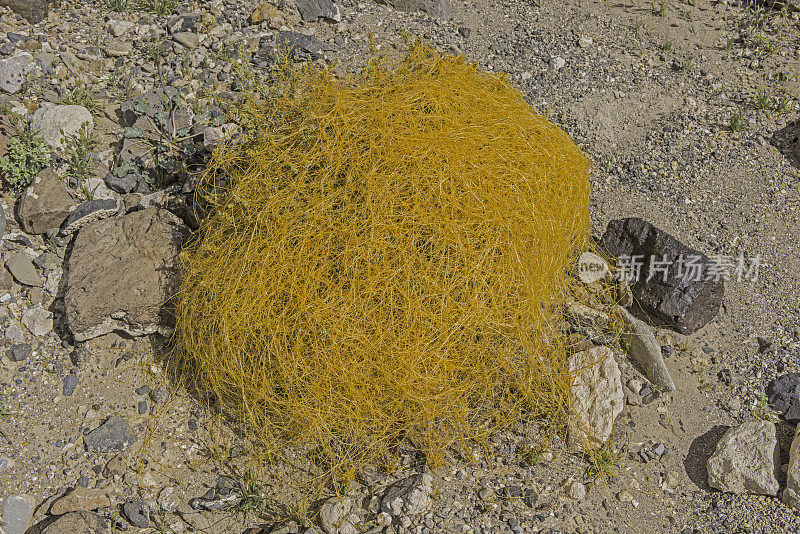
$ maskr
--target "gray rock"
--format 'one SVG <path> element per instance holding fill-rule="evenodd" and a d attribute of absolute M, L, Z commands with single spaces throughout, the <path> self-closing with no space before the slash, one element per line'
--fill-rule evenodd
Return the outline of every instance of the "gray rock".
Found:
<path fill-rule="evenodd" d="M 675 384 L 664 362 L 662 351 L 651 328 L 644 322 L 634 317 L 625 308 L 617 307 L 623 319 L 624 327 L 622 334 L 623 344 L 630 358 L 641 368 L 648 380 L 666 391 L 675 391 Z"/>
<path fill-rule="evenodd" d="M 789 422 L 795 424 L 800 423 L 800 373 L 789 373 L 773 379 L 768 385 L 767 390 L 767 396 L 769 404 Z"/>
<path fill-rule="evenodd" d="M 19 92 L 29 75 L 35 68 L 35 62 L 33 56 L 27 52 L 23 52 L 15 56 L 0 61 L 0 90 L 7 93 L 13 94 Z"/>
<path fill-rule="evenodd" d="M 774 423 L 761 420 L 746 423 L 728 430 L 718 444 L 715 453 L 707 460 L 708 482 L 711 487 L 733 493 L 749 493 L 769 495 L 777 495 L 779 488 L 777 478 L 780 462 L 779 449 L 776 429 Z"/>
<path fill-rule="evenodd" d="M 664 325 L 686 334 L 694 333 L 714 318 L 719 311 L 724 291 L 724 279 L 714 280 L 713 274 L 718 267 L 710 258 L 683 244 L 673 237 L 640 218 L 628 218 L 610 222 L 602 239 L 602 243 L 607 252 L 617 257 L 637 258 L 642 262 L 640 275 L 635 276 L 632 292 L 637 304 L 634 311 L 639 314 L 639 307 L 654 324 Z M 696 265 L 697 269 L 688 269 L 689 265 Z"/>
<path fill-rule="evenodd" d="M 102 424 L 94 430 L 84 436 L 84 440 L 87 450 L 94 452 L 117 452 L 125 450 L 134 442 L 136 438 L 127 422 L 122 417 L 114 415 L 110 417 Z"/>
<path fill-rule="evenodd" d="M 121 194 L 129 193 L 135 190 L 139 182 L 139 177 L 137 173 L 127 173 L 121 177 L 112 172 L 107 174 L 104 179 L 106 184 L 111 190 Z"/>
<path fill-rule="evenodd" d="M 0 529 L 4 534 L 24 534 L 28 528 L 36 505 L 36 501 L 34 497 L 29 495 L 9 495 L 3 500 L 2 509 L 2 515 L 3 525 Z"/>
<path fill-rule="evenodd" d="M 30 344 L 24 343 L 15 343 L 7 353 L 10 360 L 16 362 L 21 362 L 26 360 L 30 357 L 32 353 L 32 349 Z"/>
<path fill-rule="evenodd" d="M 41 270 L 53 270 L 57 268 L 61 265 L 61 259 L 57 255 L 50 252 L 46 252 L 41 254 L 33 260 L 34 265 Z"/>
<path fill-rule="evenodd" d="M 134 526 L 140 528 L 147 528 L 150 526 L 149 509 L 148 505 L 139 498 L 130 500 L 129 500 L 123 504 L 123 513 L 126 519 Z"/>
<path fill-rule="evenodd" d="M 110 530 L 105 519 L 96 513 L 85 511 L 78 511 L 62 515 L 53 522 L 48 524 L 40 534 L 110 534 Z"/>
<path fill-rule="evenodd" d="M 62 392 L 64 396 L 71 396 L 74 392 L 77 386 L 79 381 L 77 376 L 73 374 L 68 374 L 63 381 L 63 385 Z"/>
<path fill-rule="evenodd" d="M 580 500 L 585 499 L 587 491 L 585 485 L 582 483 L 571 479 L 567 482 L 565 490 L 568 496 L 573 499 Z"/>
<path fill-rule="evenodd" d="M 25 310 L 21 320 L 23 324 L 34 336 L 39 337 L 47 335 L 53 328 L 53 315 L 40 304 L 37 304 Z"/>
<path fill-rule="evenodd" d="M 787 475 L 786 487 L 782 496 L 783 502 L 791 506 L 796 510 L 800 510 L 800 424 L 795 429 L 795 434 L 790 447 L 789 456 L 789 461 L 786 475 Z"/>
<path fill-rule="evenodd" d="M 316 22 L 320 17 L 332 20 L 336 22 L 341 22 L 341 16 L 339 7 L 331 0 L 297 0 L 296 5 L 304 22 Z"/>
<path fill-rule="evenodd" d="M 319 514 L 319 518 L 323 531 L 327 534 L 356 534 L 358 531 L 355 526 L 358 518 L 355 514 L 350 514 L 353 510 L 353 501 L 347 497 L 334 497 L 325 502 L 320 509 Z"/>
<path fill-rule="evenodd" d="M 67 135 L 76 135 L 83 125 L 87 125 L 90 134 L 94 129 L 94 120 L 89 110 L 82 106 L 76 105 L 52 105 L 39 108 L 32 116 L 32 125 L 52 148 L 58 151 L 64 150 Z"/>
<path fill-rule="evenodd" d="M 379 0 L 379 1 L 397 10 L 407 12 L 423 12 L 431 16 L 442 18 L 446 19 L 450 17 L 450 7 L 447 0 Z"/>
<path fill-rule="evenodd" d="M 134 26 L 134 23 L 129 21 L 119 20 L 112 19 L 107 22 L 107 28 L 110 34 L 115 37 L 120 37 L 124 34 L 131 28 Z"/>
<path fill-rule="evenodd" d="M 23 253 L 17 253 L 6 261 L 6 267 L 12 275 L 19 283 L 30 286 L 38 287 L 42 287 L 44 281 L 27 255 Z"/>
<path fill-rule="evenodd" d="M 198 47 L 200 43 L 200 36 L 193 32 L 177 32 L 172 36 L 175 41 L 189 49 L 194 49 Z"/>
<path fill-rule="evenodd" d="M 116 214 L 118 210 L 118 202 L 114 199 L 96 199 L 81 203 L 69 216 L 64 222 L 61 232 L 64 235 L 69 235 L 76 232 L 88 224 L 99 220 L 108 218 Z"/>
<path fill-rule="evenodd" d="M 432 477 L 428 472 L 421 474 L 416 474 L 398 481 L 388 487 L 381 502 L 381 510 L 393 516 L 404 515 L 408 516 L 423 513 L 431 506 Z"/>
<path fill-rule="evenodd" d="M 554 71 L 562 69 L 566 64 L 565 59 L 559 56 L 554 56 L 548 62 L 549 69 Z"/>
<path fill-rule="evenodd" d="M 31 185 L 27 188 L 20 199 L 17 209 L 17 217 L 21 228 L 30 234 L 43 234 L 52 228 L 59 228 L 70 213 L 74 203 L 66 187 L 58 177 L 53 169 L 47 168 L 38 174 Z"/>
<path fill-rule="evenodd" d="M 24 336 L 21 331 L 17 326 L 13 324 L 6 328 L 4 332 L 4 336 L 8 339 L 16 343 L 21 344 L 24 340 Z"/>
<path fill-rule="evenodd" d="M 332 49 L 329 45 L 312 36 L 290 31 L 281 31 L 276 38 L 276 45 L 277 50 L 287 53 L 295 59 L 305 59 L 310 57 L 312 59 L 319 59 L 323 57 L 323 52 Z"/>
<path fill-rule="evenodd" d="M 178 285 L 178 255 L 180 244 L 187 238 L 188 230 L 180 220 L 168 211 L 158 208 L 150 208 L 129 214 L 123 217 L 92 222 L 81 230 L 76 239 L 68 263 L 64 296 L 66 320 L 77 342 L 115 331 L 121 331 L 133 336 L 146 335 L 157 332 L 170 336 L 172 328 L 168 314 L 163 311 L 164 304 L 176 293 Z"/>
<path fill-rule="evenodd" d="M 622 411 L 624 403 L 620 369 L 611 350 L 607 347 L 596 347 L 570 356 L 569 364 L 573 382 L 571 393 L 573 401 L 573 411 L 568 423 L 570 448 L 578 449 L 589 449 L 605 443 L 611 434 L 614 420 Z"/>

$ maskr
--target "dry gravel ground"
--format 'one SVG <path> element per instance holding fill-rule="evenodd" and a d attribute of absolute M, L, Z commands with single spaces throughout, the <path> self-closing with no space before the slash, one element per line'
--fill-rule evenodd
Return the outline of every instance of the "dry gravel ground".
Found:
<path fill-rule="evenodd" d="M 592 222 L 598 237 L 610 219 L 639 215 L 707 254 L 761 256 L 760 274 L 755 282 L 728 281 L 722 313 L 695 335 L 660 334 L 660 341 L 677 349 L 667 361 L 678 390 L 645 406 L 627 406 L 615 425 L 614 444 L 624 453 L 617 474 L 606 482 L 587 478 L 585 460 L 553 444 L 553 454 L 532 467 L 522 463 L 514 450 L 524 432 L 497 436 L 495 453 L 473 465 L 461 464 L 435 473 L 434 514 L 414 521 L 411 531 L 448 532 L 795 532 L 800 530 L 800 517 L 776 498 L 726 495 L 708 490 L 704 462 L 720 433 L 720 426 L 751 420 L 758 412 L 758 399 L 771 377 L 798 369 L 800 326 L 800 162 L 791 154 L 800 131 L 796 95 L 800 94 L 800 26 L 796 14 L 762 13 L 744 4 L 696 2 L 565 1 L 536 4 L 508 0 L 500 2 L 453 2 L 449 22 L 397 11 L 369 2 L 341 1 L 342 24 L 310 23 L 293 29 L 313 30 L 320 39 L 337 43 L 329 55 L 350 69 L 364 61 L 370 32 L 381 46 L 401 46 L 400 30 L 422 36 L 440 50 L 461 52 L 487 70 L 504 71 L 536 107 L 565 129 L 593 159 Z M 140 386 L 166 387 L 147 341 L 123 340 L 112 335 L 93 342 L 79 364 L 71 362 L 68 349 L 46 342 L 26 367 L 3 359 L 0 378 L 11 414 L 0 419 L 7 441 L 0 443 L 0 457 L 14 458 L 14 465 L 0 470 L 0 498 L 12 493 L 30 493 L 41 501 L 81 480 L 91 487 L 111 483 L 118 502 L 137 492 L 166 509 L 170 494 L 179 495 L 185 522 L 168 513 L 160 515 L 168 531 L 236 532 L 261 522 L 241 513 L 198 514 L 186 508 L 186 500 L 204 494 L 228 463 L 206 461 L 214 432 L 222 431 L 187 399 L 173 398 L 155 403 Z M 114 412 L 126 416 L 141 439 L 123 455 L 129 468 L 115 475 L 106 465 L 112 456 L 82 452 L 80 434 Z M 76 37 L 88 42 L 109 13 L 102 5 L 64 3 L 60 9 Z M 218 3 L 237 28 L 255 6 L 252 2 Z M 513 485 L 536 490 L 535 506 L 501 497 Z M 752 104 L 761 90 L 777 102 L 786 94 L 787 110 L 764 111 Z M 74 396 L 61 396 L 63 377 L 74 366 L 81 380 Z M 587 482 L 588 494 L 577 501 L 563 491 L 568 478 Z M 664 444 L 667 454 L 643 463 L 639 452 Z M 780 350 L 759 355 L 756 337 L 772 339 Z M 732 133 L 729 122 L 738 113 L 746 128 Z M 354 488 L 368 504 L 371 487 Z M 634 377 L 634 371 L 623 362 L 623 379 Z M 146 413 L 139 413 L 142 400 L 148 401 Z"/>

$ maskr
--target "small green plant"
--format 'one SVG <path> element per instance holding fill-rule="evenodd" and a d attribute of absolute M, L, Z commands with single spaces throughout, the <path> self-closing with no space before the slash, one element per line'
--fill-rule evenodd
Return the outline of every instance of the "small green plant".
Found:
<path fill-rule="evenodd" d="M 74 88 L 64 94 L 59 101 L 60 104 L 69 105 L 79 105 L 84 107 L 94 115 L 99 109 L 99 104 L 92 94 L 92 90 L 86 83 L 79 81 Z"/>
<path fill-rule="evenodd" d="M 607 481 L 616 474 L 620 464 L 622 456 L 621 451 L 614 451 L 613 442 L 610 441 L 595 448 L 588 449 L 583 455 L 588 463 L 587 470 L 587 476 L 593 480 Z"/>
<path fill-rule="evenodd" d="M 179 0 L 139 0 L 141 8 L 154 14 L 164 16 L 172 14 L 179 4 Z"/>
<path fill-rule="evenodd" d="M 755 109 L 763 111 L 770 111 L 775 107 L 776 103 L 767 88 L 763 87 L 758 89 L 750 105 Z"/>
<path fill-rule="evenodd" d="M 740 110 L 732 116 L 729 121 L 729 127 L 732 133 L 736 133 L 741 132 L 746 129 L 747 125 L 747 121 L 744 112 Z"/>
<path fill-rule="evenodd" d="M 116 12 L 126 12 L 130 11 L 130 5 L 128 0 L 104 0 L 105 7 L 110 10 Z"/>
<path fill-rule="evenodd" d="M 647 22 L 643 20 L 636 18 L 633 22 L 630 28 L 635 38 L 639 39 L 643 31 L 647 26 Z"/>
<path fill-rule="evenodd" d="M 68 175 L 78 181 L 78 183 L 82 183 L 88 175 L 91 169 L 91 152 L 97 143 L 96 137 L 89 129 L 87 124 L 83 124 L 76 134 L 69 134 L 66 136 L 65 153 L 68 169 Z"/>
<path fill-rule="evenodd" d="M 673 47 L 673 45 L 672 41 L 668 38 L 666 38 L 663 43 L 661 48 L 665 51 L 671 51 Z"/>
<path fill-rule="evenodd" d="M 753 416 L 755 420 L 762 420 L 774 422 L 778 422 L 778 418 L 772 407 L 769 403 L 766 395 L 763 391 L 757 399 L 753 411 Z"/>
<path fill-rule="evenodd" d="M 651 13 L 654 15 L 663 17 L 667 12 L 669 5 L 669 3 L 665 0 L 660 1 L 657 6 L 654 0 L 650 0 L 651 9 Z"/>
<path fill-rule="evenodd" d="M 23 189 L 29 185 L 39 173 L 49 165 L 51 159 L 49 146 L 31 126 L 30 119 L 21 119 L 16 129 L 20 132 L 18 136 L 11 139 L 8 144 L 8 155 L 0 159 L 0 167 L 5 173 L 5 180 L 19 190 Z"/>

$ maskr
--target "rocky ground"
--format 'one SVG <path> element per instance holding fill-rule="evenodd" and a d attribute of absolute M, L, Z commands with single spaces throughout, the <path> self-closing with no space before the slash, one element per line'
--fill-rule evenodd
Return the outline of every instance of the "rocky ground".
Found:
<path fill-rule="evenodd" d="M 558 3 L 397 1 L 396 8 L 371 2 L 282 0 L 275 3 L 153 0 L 63 1 L 35 25 L 9 10 L 0 17 L 0 152 L 12 156 L 26 133 L 25 115 L 47 144 L 24 163 L 37 176 L 29 187 L 6 188 L 3 198 L 0 328 L 0 494 L 4 534 L 28 532 L 334 532 L 794 532 L 799 529 L 800 453 L 790 461 L 790 446 L 800 414 L 798 359 L 800 355 L 800 172 L 799 125 L 800 25 L 797 9 L 704 0 L 635 2 L 566 1 Z M 627 323 L 638 334 L 609 352 L 589 352 L 603 360 L 603 373 L 582 378 L 591 396 L 584 415 L 593 432 L 612 439 L 594 463 L 557 440 L 542 450 L 531 445 L 539 429 L 522 427 L 494 437 L 489 448 L 446 468 L 424 471 L 412 449 L 393 473 L 366 472 L 338 500 L 275 512 L 280 521 L 257 516 L 288 487 L 281 480 L 251 481 L 243 473 L 244 444 L 212 415 L 171 387 L 160 366 L 160 302 L 170 293 L 176 251 L 197 223 L 192 205 L 192 172 L 201 168 L 211 149 L 237 128 L 211 98 L 236 96 L 236 63 L 270 69 L 279 51 L 293 45 L 296 61 L 337 62 L 342 69 L 355 70 L 369 57 L 371 35 L 378 49 L 402 49 L 405 33 L 423 38 L 442 52 L 462 53 L 486 70 L 508 73 L 511 83 L 571 136 L 592 159 L 592 226 L 599 239 L 610 220 L 641 216 L 691 248 L 731 267 L 719 310 L 713 306 L 712 320 L 691 334 Z M 641 358 L 662 358 L 675 387 L 669 392 L 630 351 L 641 342 Z M 734 269 L 740 256 L 760 267 L 739 280 Z M 581 343 L 605 334 L 576 327 Z M 650 289 L 633 287 L 638 301 Z M 614 315 L 609 302 L 599 312 Z"/>

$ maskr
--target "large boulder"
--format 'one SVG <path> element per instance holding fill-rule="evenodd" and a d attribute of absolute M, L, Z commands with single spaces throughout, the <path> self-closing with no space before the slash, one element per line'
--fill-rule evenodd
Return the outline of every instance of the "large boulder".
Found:
<path fill-rule="evenodd" d="M 612 351 L 607 347 L 601 346 L 573 354 L 570 358 L 570 372 L 574 379 L 571 388 L 573 410 L 569 422 L 569 446 L 575 449 L 591 448 L 603 444 L 611 435 L 614 419 L 622 412 L 624 401 L 620 370 Z"/>
<path fill-rule="evenodd" d="M 77 342 L 82 341 L 114 331 L 121 331 L 133 336 L 145 335 L 157 332 L 168 336 L 172 330 L 172 324 L 164 304 L 176 293 L 178 282 L 178 253 L 181 244 L 188 235 L 188 229 L 180 220 L 168 211 L 158 208 L 148 208 L 117 219 L 105 219 L 91 222 L 80 230 L 75 241 L 67 266 L 64 295 L 67 322 Z"/>
<path fill-rule="evenodd" d="M 783 502 L 800 511 L 800 424 L 795 428 L 795 435 L 790 447 L 786 486 L 782 496 Z"/>
<path fill-rule="evenodd" d="M 77 105 L 53 105 L 40 107 L 32 116 L 32 126 L 54 150 L 64 150 L 67 136 L 78 134 L 82 126 L 86 125 L 89 133 L 93 132 L 94 122 L 93 117 L 87 108 Z"/>
<path fill-rule="evenodd" d="M 628 263 L 634 278 L 632 290 L 636 303 L 634 314 L 642 312 L 654 323 L 667 326 L 685 334 L 693 333 L 713 319 L 719 311 L 724 294 L 724 278 L 718 265 L 707 256 L 685 245 L 666 232 L 639 218 L 627 218 L 610 222 L 602 239 L 602 244 L 606 251 L 620 259 L 622 264 Z"/>
<path fill-rule="evenodd" d="M 50 2 L 47 0 L 0 0 L 0 6 L 9 7 L 15 12 L 32 24 L 38 23 L 46 17 L 48 13 L 48 7 Z"/>
<path fill-rule="evenodd" d="M 708 480 L 709 486 L 727 492 L 740 494 L 747 493 L 770 495 L 777 495 L 779 488 L 777 473 L 780 463 L 778 439 L 775 424 L 761 420 L 746 423 L 728 430 L 718 444 L 715 452 L 707 461 Z"/>
<path fill-rule="evenodd" d="M 74 202 L 66 187 L 52 168 L 47 168 L 39 173 L 32 184 L 28 187 L 22 195 L 18 205 L 17 215 L 21 228 L 29 234 L 44 234 L 50 229 L 57 229 L 69 215 L 73 206 Z"/>
<path fill-rule="evenodd" d="M 96 513 L 87 511 L 75 511 L 60 516 L 54 521 L 47 524 L 41 532 L 41 534 L 109 534 L 110 530 L 107 521 L 101 516 Z"/>

